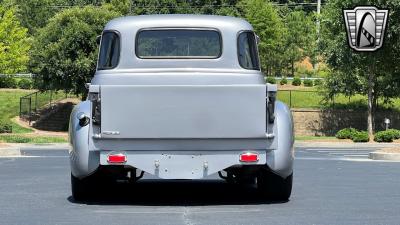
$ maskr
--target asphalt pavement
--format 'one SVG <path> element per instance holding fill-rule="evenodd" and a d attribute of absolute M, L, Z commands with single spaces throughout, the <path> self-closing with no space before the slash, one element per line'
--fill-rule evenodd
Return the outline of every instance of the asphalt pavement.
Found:
<path fill-rule="evenodd" d="M 0 158 L 0 224 L 8 225 L 15 224 L 161 224 L 185 225 L 200 224 L 214 225 L 255 224 L 400 224 L 400 163 L 368 160 L 368 153 L 377 149 L 366 147 L 343 148 L 303 147 L 296 149 L 293 193 L 289 202 L 268 202 L 257 199 L 254 187 L 228 184 L 214 176 L 207 180 L 195 181 L 172 181 L 156 180 L 148 176 L 135 185 L 119 184 L 102 191 L 99 197 L 87 202 L 75 202 L 70 195 L 70 174 L 68 157 L 66 149 L 49 150 L 37 148 L 33 149 L 27 148 L 21 149 L 24 157 Z"/>

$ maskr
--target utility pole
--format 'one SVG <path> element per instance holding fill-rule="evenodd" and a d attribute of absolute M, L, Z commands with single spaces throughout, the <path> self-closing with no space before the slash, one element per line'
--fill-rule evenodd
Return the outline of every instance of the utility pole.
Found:
<path fill-rule="evenodd" d="M 321 0 L 317 0 L 317 22 L 316 26 L 317 40 L 317 61 L 314 67 L 315 71 L 315 73 L 318 69 L 319 52 L 320 33 L 320 22 L 321 6 Z"/>

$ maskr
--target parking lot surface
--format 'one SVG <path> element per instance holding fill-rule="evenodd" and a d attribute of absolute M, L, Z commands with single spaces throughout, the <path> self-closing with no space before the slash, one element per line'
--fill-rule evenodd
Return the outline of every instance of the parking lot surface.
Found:
<path fill-rule="evenodd" d="M 119 184 L 104 191 L 96 199 L 86 202 L 75 202 L 70 195 L 70 172 L 67 150 L 60 150 L 22 149 L 25 156 L 12 158 L 0 158 L 0 224 L 151 224 L 169 224 L 178 225 L 205 224 L 209 225 L 240 224 L 392 224 L 400 224 L 400 163 L 368 160 L 368 153 L 376 149 L 364 147 L 362 148 L 297 148 L 294 175 L 294 183 L 292 196 L 289 202 L 268 202 L 257 199 L 254 187 L 228 184 L 214 176 L 207 180 L 193 181 L 172 181 L 156 180 L 148 176 L 135 185 Z"/>

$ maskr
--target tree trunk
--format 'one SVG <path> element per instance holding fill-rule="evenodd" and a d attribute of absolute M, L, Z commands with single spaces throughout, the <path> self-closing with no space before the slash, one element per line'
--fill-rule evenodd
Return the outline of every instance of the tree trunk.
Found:
<path fill-rule="evenodd" d="M 367 118 L 368 124 L 368 134 L 370 138 L 373 138 L 373 123 L 374 99 L 374 92 L 375 78 L 374 63 L 372 63 L 369 67 L 368 86 L 368 120 Z"/>
<path fill-rule="evenodd" d="M 291 74 L 293 78 L 294 76 L 294 60 L 292 60 L 291 63 Z"/>

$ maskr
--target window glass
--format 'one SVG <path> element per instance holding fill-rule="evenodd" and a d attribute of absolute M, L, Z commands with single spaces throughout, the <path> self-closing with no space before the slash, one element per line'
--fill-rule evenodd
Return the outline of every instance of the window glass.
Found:
<path fill-rule="evenodd" d="M 259 70 L 259 65 L 255 34 L 252 32 L 241 32 L 238 38 L 238 57 L 240 65 L 244 68 L 247 69 Z"/>
<path fill-rule="evenodd" d="M 100 55 L 99 53 L 98 69 L 102 70 L 107 69 L 111 69 L 116 67 L 118 63 L 119 59 L 120 43 L 119 36 L 114 32 L 104 32 L 101 40 Z"/>
<path fill-rule="evenodd" d="M 136 43 L 136 55 L 140 58 L 218 58 L 221 54 L 222 45 L 221 40 L 220 33 L 214 30 L 195 30 L 173 29 L 158 29 L 154 30 L 142 30 L 137 34 Z"/>

